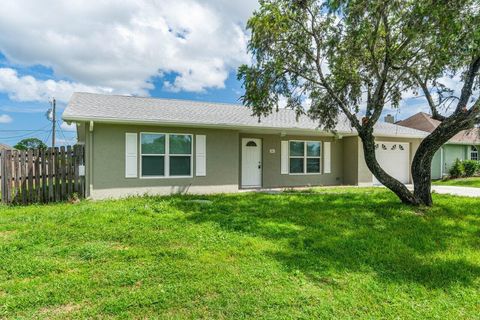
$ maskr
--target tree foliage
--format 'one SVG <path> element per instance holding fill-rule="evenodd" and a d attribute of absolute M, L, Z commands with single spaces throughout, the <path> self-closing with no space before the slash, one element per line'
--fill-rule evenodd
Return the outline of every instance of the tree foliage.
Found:
<path fill-rule="evenodd" d="M 18 142 L 14 147 L 16 149 L 20 150 L 39 149 L 45 149 L 48 147 L 47 146 L 44 142 L 37 138 L 27 138 Z"/>
<path fill-rule="evenodd" d="M 431 158 L 438 147 L 449 139 L 450 133 L 473 127 L 475 122 L 479 122 L 480 100 L 472 100 L 472 93 L 478 83 L 478 71 L 480 64 L 480 34 L 479 5 L 477 0 L 426 1 L 401 0 L 262 0 L 260 8 L 249 20 L 248 27 L 251 31 L 249 49 L 254 59 L 252 65 L 244 65 L 239 68 L 238 78 L 243 81 L 245 92 L 242 102 L 253 109 L 253 114 L 259 117 L 267 115 L 279 107 L 279 102 L 283 97 L 287 97 L 287 106 L 295 110 L 298 116 L 304 114 L 318 121 L 320 126 L 326 130 L 334 131 L 341 115 L 345 115 L 362 139 L 367 164 L 378 180 L 397 193 L 404 203 L 419 203 L 428 201 L 410 193 L 405 186 L 388 175 L 378 164 L 375 157 L 374 144 L 374 127 L 386 106 L 399 108 L 406 91 L 423 92 L 429 102 L 434 117 L 451 125 L 447 134 L 441 130 L 424 147 L 417 161 L 417 165 L 431 164 Z M 443 83 L 441 78 L 461 76 L 464 86 L 460 97 L 454 97 L 454 90 Z M 453 100 L 457 103 L 455 110 L 447 109 Z M 417 172 L 422 181 L 426 180 L 424 173 Z M 307 100 L 312 104 L 306 111 L 305 104 Z M 457 113 L 462 116 L 452 118 Z"/>

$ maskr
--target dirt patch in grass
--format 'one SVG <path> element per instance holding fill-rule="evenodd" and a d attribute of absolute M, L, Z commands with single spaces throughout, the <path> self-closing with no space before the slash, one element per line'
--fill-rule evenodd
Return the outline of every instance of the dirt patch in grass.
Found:
<path fill-rule="evenodd" d="M 64 316 L 80 310 L 82 306 L 81 305 L 68 303 L 63 305 L 57 306 L 46 307 L 39 310 L 39 314 L 43 316 L 53 317 Z"/>
<path fill-rule="evenodd" d="M 16 230 L 3 230 L 5 231 L 0 231 L 0 238 L 1 240 L 5 240 L 9 239 L 14 236 L 18 233 Z"/>

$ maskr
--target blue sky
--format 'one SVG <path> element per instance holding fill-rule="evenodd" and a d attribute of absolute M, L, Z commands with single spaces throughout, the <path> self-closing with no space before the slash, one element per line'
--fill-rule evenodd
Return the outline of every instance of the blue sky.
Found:
<path fill-rule="evenodd" d="M 45 113 L 50 106 L 48 101 L 54 96 L 57 100 L 57 115 L 59 119 L 72 93 L 78 91 L 136 95 L 218 102 L 238 103 L 242 92 L 241 85 L 236 79 L 236 71 L 239 65 L 251 62 L 246 49 L 248 38 L 245 28 L 246 21 L 258 5 L 257 0 L 232 1 L 218 0 L 125 0 L 121 2 L 114 0 L 72 0 L 68 1 L 52 0 L 4 0 L 0 12 L 0 142 L 12 145 L 26 137 L 37 137 L 49 143 L 51 123 L 46 119 Z M 59 145 L 75 143 L 75 132 L 60 120 L 57 135 Z M 423 99 L 408 100 L 408 107 L 394 112 L 400 119 L 426 108 Z"/>

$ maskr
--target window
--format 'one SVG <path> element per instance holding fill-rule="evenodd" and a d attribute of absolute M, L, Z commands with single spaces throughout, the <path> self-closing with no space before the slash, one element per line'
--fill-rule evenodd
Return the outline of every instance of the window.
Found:
<path fill-rule="evenodd" d="M 141 133 L 141 169 L 142 177 L 180 177 L 191 176 L 192 172 L 192 135 L 186 134 L 173 134 L 151 133 Z"/>
<path fill-rule="evenodd" d="M 290 174 L 319 174 L 321 169 L 321 142 L 309 141 L 289 141 L 289 170 Z"/>
<path fill-rule="evenodd" d="M 477 161 L 479 160 L 478 155 L 478 151 L 477 147 L 473 146 L 471 146 L 471 148 L 470 159 L 473 160 Z"/>

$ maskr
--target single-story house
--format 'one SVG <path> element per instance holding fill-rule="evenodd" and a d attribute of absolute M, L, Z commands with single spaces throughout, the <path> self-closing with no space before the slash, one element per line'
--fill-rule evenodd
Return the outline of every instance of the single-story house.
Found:
<path fill-rule="evenodd" d="M 475 128 L 473 129 L 460 132 L 456 135 L 440 148 L 435 155 L 432 162 L 432 179 L 440 179 L 447 175 L 449 171 L 456 159 L 463 160 L 480 160 L 479 156 L 480 144 L 480 128 Z M 428 132 L 433 132 L 437 128 L 440 123 L 440 121 L 434 119 L 427 113 L 420 112 L 402 121 L 398 122 L 395 124 Z"/>
<path fill-rule="evenodd" d="M 87 195 L 96 199 L 140 194 L 201 193 L 237 192 L 241 189 L 311 186 L 348 185 L 371 185 L 377 183 L 365 163 L 361 141 L 346 119 L 339 121 L 336 135 L 319 129 L 317 123 L 304 116 L 297 119 L 294 110 L 283 109 L 259 120 L 251 115 L 251 110 L 240 105 L 83 93 L 74 93 L 63 115 L 63 121 L 77 124 L 78 143 L 85 145 Z M 391 174 L 405 183 L 411 182 L 410 164 L 421 139 L 427 136 L 425 132 L 389 123 L 376 124 L 377 156 L 382 166 Z"/>
<path fill-rule="evenodd" d="M 0 143 L 0 152 L 4 150 L 14 150 L 14 148 L 6 144 Z"/>

